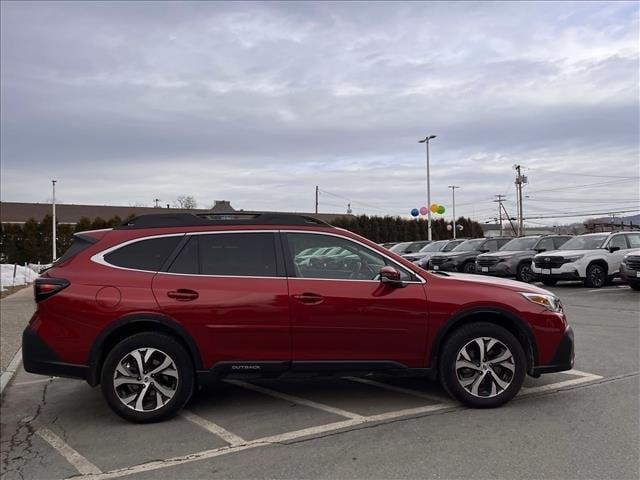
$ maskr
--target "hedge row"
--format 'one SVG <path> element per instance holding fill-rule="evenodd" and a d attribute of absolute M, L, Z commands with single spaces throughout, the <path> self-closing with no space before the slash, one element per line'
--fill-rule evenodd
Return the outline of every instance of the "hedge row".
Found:
<path fill-rule="evenodd" d="M 52 254 L 52 217 L 48 214 L 41 222 L 31 219 L 23 224 L 1 223 L 0 250 L 0 259 L 2 263 L 50 263 Z M 355 232 L 375 242 L 413 241 L 427 238 L 427 220 L 407 220 L 396 217 L 384 217 L 361 215 L 354 217 L 343 217 L 334 220 L 333 225 Z M 97 229 L 108 228 L 122 223 L 123 219 L 116 217 L 107 220 L 97 217 L 92 220 L 84 217 L 75 225 L 57 224 L 57 253 L 60 257 L 70 245 L 75 232 Z M 458 237 L 481 237 L 483 233 L 479 224 L 467 218 L 458 218 L 458 225 L 463 225 L 463 230 L 459 233 Z M 451 233 L 446 228 L 446 222 L 442 219 L 435 219 L 432 227 L 434 240 L 451 238 Z"/>

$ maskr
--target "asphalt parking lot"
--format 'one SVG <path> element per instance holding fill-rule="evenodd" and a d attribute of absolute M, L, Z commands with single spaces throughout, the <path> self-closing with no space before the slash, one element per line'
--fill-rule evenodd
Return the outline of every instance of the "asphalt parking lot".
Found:
<path fill-rule="evenodd" d="M 470 410 L 448 399 L 437 385 L 418 378 L 326 378 L 245 382 L 231 381 L 209 385 L 198 393 L 179 418 L 153 425 L 132 425 L 110 412 L 99 391 L 80 381 L 34 376 L 20 370 L 3 394 L 1 442 L 2 478 L 130 478 L 134 479 L 189 478 L 577 478 L 637 479 L 640 475 L 640 394 L 639 389 L 640 361 L 640 295 L 624 285 L 612 285 L 598 291 L 568 284 L 551 288 L 564 303 L 576 336 L 576 370 L 527 380 L 521 394 L 511 403 L 496 410 Z"/>

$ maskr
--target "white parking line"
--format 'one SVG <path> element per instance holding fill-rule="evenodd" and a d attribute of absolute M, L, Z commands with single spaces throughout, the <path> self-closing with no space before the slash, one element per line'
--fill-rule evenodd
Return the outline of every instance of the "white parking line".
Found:
<path fill-rule="evenodd" d="M 247 441 L 235 434 L 212 422 L 189 411 L 184 410 L 180 412 L 180 416 L 194 424 L 214 434 L 232 446 L 236 446 L 246 444 Z"/>
<path fill-rule="evenodd" d="M 227 380 L 227 382 L 268 395 L 295 403 L 316 408 L 347 417 L 349 420 L 341 421 L 261 438 L 244 443 L 226 446 L 168 459 L 154 461 L 129 467 L 122 468 L 103 473 L 86 472 L 80 477 L 69 477 L 68 480 L 82 478 L 89 480 L 105 480 L 158 470 L 268 445 L 275 443 L 279 443 L 366 424 L 455 408 L 460 405 L 452 403 L 443 403 L 367 416 L 363 416 L 332 407 L 237 380 Z M 520 396 L 527 396 L 531 394 L 558 389 L 563 387 L 585 383 L 603 378 L 602 376 L 591 374 L 576 370 L 571 370 L 563 373 L 580 377 L 547 385 L 523 389 Z M 183 412 L 183 417 L 198 424 L 209 431 L 209 428 L 202 426 L 206 424 L 215 426 L 212 433 L 218 435 L 221 430 L 243 442 L 241 438 L 202 418 L 190 412 Z M 414 392 L 407 389 L 401 389 L 402 393 Z M 385 384 L 379 384 L 384 388 L 389 386 Z"/>
<path fill-rule="evenodd" d="M 45 378 L 36 380 L 28 381 L 13 383 L 12 386 L 13 387 L 23 386 L 37 384 L 42 383 L 49 382 L 59 377 L 49 377 Z"/>
<path fill-rule="evenodd" d="M 361 378 L 357 377 L 342 377 L 348 380 L 365 384 L 385 389 L 396 392 L 414 396 L 422 398 L 440 403 L 443 402 L 443 398 L 439 398 L 433 395 L 432 395 L 417 391 L 380 382 L 368 379 Z"/>
<path fill-rule="evenodd" d="M 579 376 L 580 377 L 550 384 L 533 387 L 522 388 L 517 397 L 523 397 L 537 393 L 556 390 L 561 388 L 581 384 L 601 379 L 604 377 L 597 375 L 575 370 L 571 370 L 560 373 Z"/>
<path fill-rule="evenodd" d="M 40 426 L 36 433 L 50 445 L 59 453 L 82 475 L 89 475 L 102 474 L 101 470 L 69 445 L 61 438 L 46 427 Z"/>
<path fill-rule="evenodd" d="M 363 419 L 364 417 L 358 414 L 334 407 L 298 397 L 255 385 L 239 380 L 224 380 L 227 382 L 243 388 L 249 389 L 263 394 L 278 398 L 294 403 L 318 409 L 344 417 L 352 419 Z"/>

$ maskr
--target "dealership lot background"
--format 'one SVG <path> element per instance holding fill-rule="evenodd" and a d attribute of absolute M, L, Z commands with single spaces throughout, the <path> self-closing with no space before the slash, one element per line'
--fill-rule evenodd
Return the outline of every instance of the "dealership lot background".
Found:
<path fill-rule="evenodd" d="M 576 370 L 527 380 L 523 391 L 515 401 L 498 410 L 470 410 L 453 403 L 437 386 L 422 379 L 340 378 L 246 382 L 224 382 L 204 387 L 176 420 L 150 425 L 132 425 L 111 413 L 98 392 L 80 381 L 34 376 L 20 370 L 3 396 L 2 441 L 2 478 L 66 478 L 79 475 L 89 478 L 346 478 L 424 477 L 429 478 L 637 478 L 639 438 L 638 390 L 639 386 L 638 294 L 620 283 L 594 291 L 568 284 L 552 288 L 562 299 L 576 334 Z M 27 289 L 1 302 L 4 310 L 20 311 L 23 316 L 34 307 Z"/>

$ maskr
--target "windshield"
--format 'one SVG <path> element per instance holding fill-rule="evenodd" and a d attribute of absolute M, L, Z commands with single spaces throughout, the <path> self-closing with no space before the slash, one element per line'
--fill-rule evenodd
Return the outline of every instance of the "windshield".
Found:
<path fill-rule="evenodd" d="M 412 242 L 402 242 L 391 247 L 389 250 L 396 253 L 401 252 L 405 251 L 403 250 Z"/>
<path fill-rule="evenodd" d="M 446 245 L 442 251 L 447 252 L 451 251 L 459 245 L 465 241 L 466 240 L 455 240 L 451 241 L 448 241 L 450 242 Z"/>
<path fill-rule="evenodd" d="M 443 241 L 437 241 L 429 244 L 424 247 L 419 251 L 421 252 L 436 252 L 441 251 L 442 247 L 449 241 L 445 240 Z"/>
<path fill-rule="evenodd" d="M 558 250 L 587 250 L 600 248 L 609 235 L 607 233 L 602 235 L 591 235 L 579 236 L 572 239 L 563 244 Z"/>
<path fill-rule="evenodd" d="M 540 237 L 522 237 L 520 238 L 516 238 L 506 243 L 500 250 L 503 251 L 518 251 L 531 250 L 539 238 Z"/>
<path fill-rule="evenodd" d="M 481 239 L 467 240 L 456 247 L 451 251 L 471 251 L 478 250 L 485 241 L 485 239 Z"/>

